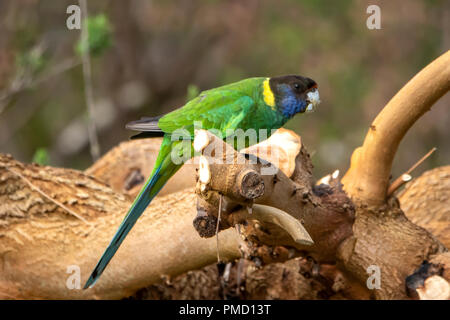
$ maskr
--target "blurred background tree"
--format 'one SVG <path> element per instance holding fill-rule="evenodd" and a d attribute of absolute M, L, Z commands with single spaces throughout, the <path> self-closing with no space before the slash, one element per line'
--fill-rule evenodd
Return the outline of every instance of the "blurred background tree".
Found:
<path fill-rule="evenodd" d="M 295 117 L 287 126 L 300 134 L 312 155 L 317 177 L 339 169 L 344 170 L 348 167 L 351 151 L 361 144 L 370 122 L 395 93 L 426 64 L 450 48 L 450 2 L 443 0 L 382 1 L 282 0 L 275 1 L 265 0 L 228 1 L 210 0 L 196 1 L 97 0 L 88 2 L 90 19 L 88 23 L 91 40 L 93 87 L 95 102 L 95 119 L 102 154 L 131 135 L 125 128 L 125 123 L 143 116 L 156 116 L 170 111 L 182 105 L 199 91 L 252 76 L 270 76 L 295 73 L 311 77 L 319 83 L 322 103 L 315 113 Z M 80 31 L 66 29 L 66 8 L 77 1 L 28 0 L 24 1 L 0 0 L 0 152 L 9 153 L 21 161 L 84 169 L 91 164 L 82 65 L 78 51 L 83 50 L 83 44 L 79 43 Z M 438 149 L 417 172 L 448 163 L 450 158 L 450 119 L 447 108 L 450 98 L 447 94 L 433 110 L 419 121 L 403 141 L 394 164 L 394 175 L 399 175 L 435 145 Z M 381 30 L 369 30 L 366 26 L 366 7 L 377 3 L 381 9 Z"/>

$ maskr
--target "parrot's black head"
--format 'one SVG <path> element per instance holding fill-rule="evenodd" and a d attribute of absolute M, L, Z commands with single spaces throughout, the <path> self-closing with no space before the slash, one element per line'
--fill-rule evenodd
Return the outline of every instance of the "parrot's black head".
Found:
<path fill-rule="evenodd" d="M 296 75 L 288 75 L 284 76 L 274 77 L 269 79 L 269 85 L 274 97 L 274 101 L 277 106 L 285 117 L 289 118 L 293 116 L 297 113 L 302 113 L 306 111 L 312 111 L 316 105 L 320 103 L 319 95 L 316 82 L 309 78 Z"/>

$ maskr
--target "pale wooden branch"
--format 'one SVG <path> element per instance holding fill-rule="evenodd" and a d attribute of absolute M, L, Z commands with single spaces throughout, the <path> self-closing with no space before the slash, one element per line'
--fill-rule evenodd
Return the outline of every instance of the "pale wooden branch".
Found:
<path fill-rule="evenodd" d="M 127 142 L 114 149 L 100 161 L 115 174 L 96 165 L 88 171 L 96 178 L 74 170 L 22 164 L 7 156 L 0 156 L 0 255 L 2 259 L 0 278 L 0 293 L 2 298 L 100 298 L 119 298 L 128 296 L 138 289 L 161 280 L 166 275 L 170 277 L 216 262 L 216 244 L 214 239 L 201 239 L 192 226 L 192 220 L 199 211 L 195 208 L 196 199 L 205 211 L 204 216 L 209 217 L 213 210 L 217 216 L 218 192 L 224 196 L 222 229 L 229 228 L 241 213 L 249 223 L 243 229 L 247 242 L 265 244 L 251 248 L 257 260 L 251 261 L 256 266 L 273 261 L 284 261 L 300 254 L 310 255 L 319 262 L 322 269 L 312 266 L 311 273 L 321 277 L 329 277 L 335 292 L 353 291 L 339 288 L 350 286 L 357 289 L 359 297 L 373 293 L 379 299 L 406 298 L 405 279 L 425 260 L 433 261 L 433 256 L 442 256 L 445 249 L 431 234 L 407 220 L 395 202 L 377 212 L 359 209 L 355 221 L 353 206 L 333 176 L 329 180 L 329 185 L 313 185 L 311 162 L 303 145 L 297 155 L 291 177 L 280 171 L 275 174 L 261 176 L 259 170 L 268 163 L 248 164 L 249 156 L 240 155 L 231 148 L 232 156 L 245 157 L 240 165 L 219 165 L 207 157 L 212 176 L 203 192 L 196 187 L 197 198 L 192 188 L 156 198 L 133 229 L 96 286 L 86 291 L 69 289 L 67 268 L 72 265 L 79 265 L 81 273 L 80 288 L 111 238 L 133 198 L 123 194 L 137 188 L 142 181 L 125 191 L 129 175 L 136 170 L 143 173 L 146 166 L 151 166 L 144 155 L 152 150 L 133 152 L 133 148 L 157 148 L 157 142 Z M 255 203 L 278 208 L 302 223 L 314 241 L 313 246 L 300 245 L 276 224 L 253 222 L 245 217 L 250 214 L 245 207 Z M 232 260 L 242 255 L 238 247 L 243 243 L 234 228 L 219 232 L 220 258 Z M 381 267 L 382 289 L 366 293 L 367 267 L 374 264 Z M 87 225 L 38 192 L 22 179 L 5 168 L 18 172 L 47 195 L 80 215 L 92 225 Z M 259 276 L 281 275 L 283 268 L 271 268 L 275 273 L 261 272 Z M 443 259 L 444 271 L 440 276 L 448 282 L 447 263 Z M 254 297 L 261 297 L 256 287 L 249 288 Z M 221 140 L 213 139 L 213 143 L 227 147 Z M 123 182 L 114 179 L 114 175 L 123 177 Z M 350 275 L 343 286 L 341 278 Z M 182 176 L 173 181 L 176 190 L 177 179 L 186 179 Z M 111 188 L 99 179 L 110 182 Z M 239 188 L 244 183 L 250 188 Z M 200 224 L 210 221 L 199 219 Z M 247 278 L 259 277 L 256 273 Z M 343 270 L 338 272 L 336 265 Z M 305 293 L 297 296 L 310 296 Z"/>
<path fill-rule="evenodd" d="M 292 216 L 281 210 L 273 207 L 258 204 L 254 204 L 251 209 L 251 213 L 247 210 L 241 210 L 238 215 L 234 214 L 234 219 L 244 220 L 256 220 L 262 223 L 270 223 L 274 224 L 278 226 L 287 232 L 293 239 L 297 243 L 301 245 L 311 245 L 314 243 L 310 236 L 303 226 L 300 221 L 292 217 Z"/>
<path fill-rule="evenodd" d="M 450 51 L 447 51 L 422 70 L 403 87 L 389 102 L 372 123 L 364 141 L 363 146 L 356 149 L 352 155 L 350 168 L 343 178 L 344 189 L 356 203 L 378 206 L 385 204 L 392 164 L 397 149 L 403 137 L 409 129 L 424 113 L 428 111 L 437 100 L 450 90 Z"/>
<path fill-rule="evenodd" d="M 407 299 L 404 283 L 411 271 L 432 255 L 444 252 L 446 248 L 427 231 L 412 223 L 406 218 L 394 199 L 387 205 L 375 211 L 369 206 L 358 206 L 355 220 L 353 214 L 353 205 L 342 191 L 336 173 L 322 181 L 327 183 L 312 187 L 311 178 L 310 161 L 303 146 L 297 156 L 292 180 L 280 171 L 274 174 L 261 175 L 261 179 L 255 179 L 251 186 L 264 191 L 258 197 L 250 199 L 242 195 L 239 177 L 242 171 L 260 172 L 268 164 L 251 162 L 215 136 L 209 135 L 207 147 L 214 145 L 214 149 L 225 150 L 215 154 L 219 159 L 223 156 L 237 161 L 227 165 L 218 164 L 216 160 L 205 155 L 205 168 L 209 168 L 208 179 L 199 182 L 197 189 L 200 198 L 202 218 L 205 222 L 205 214 L 212 217 L 216 216 L 218 194 L 225 195 L 228 210 L 223 211 L 224 222 L 221 229 L 225 229 L 236 223 L 235 215 L 239 216 L 244 208 L 253 204 L 263 204 L 281 209 L 300 221 L 314 241 L 314 245 L 308 247 L 297 244 L 281 229 L 268 223 L 249 224 L 244 229 L 246 238 L 251 239 L 246 257 L 259 257 L 264 261 L 271 261 L 267 254 L 270 250 L 261 250 L 253 244 L 273 246 L 287 246 L 305 253 L 322 263 L 337 263 L 362 284 L 368 279 L 367 268 L 373 264 L 380 268 L 383 281 L 382 288 L 373 293 L 377 299 Z M 257 188 L 262 183 L 265 188 Z"/>
<path fill-rule="evenodd" d="M 450 279 L 450 262 L 445 258 L 448 253 L 435 255 L 421 254 L 413 264 L 410 258 L 417 254 L 405 247 L 403 236 L 399 236 L 400 242 L 395 238 L 391 241 L 383 243 L 384 239 L 372 243 L 371 238 L 376 240 L 383 234 L 377 231 L 372 232 L 374 226 L 368 225 L 358 241 L 362 241 L 367 248 L 366 254 L 373 257 L 372 263 L 379 266 L 382 272 L 381 281 L 381 290 L 367 290 L 366 281 L 369 274 L 365 273 L 360 281 L 348 272 L 355 271 L 355 266 L 351 264 L 348 268 L 339 268 L 335 265 L 313 263 L 310 259 L 300 258 L 291 259 L 294 251 L 275 246 L 268 254 L 277 256 L 279 260 L 290 259 L 284 262 L 272 263 L 256 268 L 258 261 L 253 262 L 247 259 L 242 259 L 232 266 L 230 280 L 226 282 L 225 287 L 219 286 L 217 268 L 215 264 L 199 270 L 193 271 L 171 280 L 169 285 L 160 284 L 152 286 L 140 292 L 139 297 L 150 297 L 154 299 L 219 299 L 224 296 L 243 299 L 344 299 L 397 298 L 408 298 L 404 293 L 405 280 L 411 297 L 419 299 L 418 291 L 426 289 L 427 298 L 444 296 L 446 284 Z M 449 201 L 450 197 L 450 165 L 428 171 L 408 184 L 399 196 L 401 207 L 413 222 L 430 231 L 449 248 L 450 245 L 449 231 L 450 221 Z M 425 274 L 420 273 L 410 281 L 407 277 L 422 264 L 422 259 L 428 259 L 426 266 L 435 265 L 434 271 Z M 396 222 L 391 227 L 388 221 L 380 220 L 383 232 L 393 227 L 394 232 L 409 233 L 411 229 L 406 229 Z M 337 184 L 337 172 L 321 180 L 331 185 Z M 416 229 L 414 237 L 407 236 L 412 241 L 423 238 L 423 230 L 418 233 Z M 391 254 L 394 258 L 400 253 L 401 259 L 392 259 L 390 253 L 386 257 L 385 248 L 396 252 Z M 407 223 L 405 217 L 398 216 L 390 218 Z M 396 295 L 391 290 L 393 282 L 396 287 Z M 233 214 L 248 213 L 243 209 Z M 379 217 L 392 212 L 379 212 Z M 258 251 L 259 257 L 264 253 Z M 201 287 L 194 284 L 203 283 Z M 372 254 L 380 250 L 380 254 Z M 398 267 L 403 262 L 404 267 Z M 364 227 L 357 230 L 364 231 Z M 353 246 L 359 251 L 358 246 Z"/>
<path fill-rule="evenodd" d="M 20 178 L 29 185 L 32 189 L 36 191 L 44 197 L 66 211 L 66 212 L 79 219 L 87 224 L 89 224 L 89 222 L 77 213 L 60 202 L 54 199 L 40 189 L 31 182 L 20 173 L 6 166 L 3 168 L 14 174 Z"/>
<path fill-rule="evenodd" d="M 428 278 L 424 281 L 424 286 L 420 288 L 416 289 L 418 293 L 420 300 L 446 300 L 450 299 L 450 285 L 448 281 L 442 277 L 437 275 L 435 275 Z"/>
<path fill-rule="evenodd" d="M 295 160 L 301 149 L 301 141 L 299 137 L 288 130 L 282 129 L 279 130 L 267 140 L 252 147 L 242 150 L 240 154 L 235 151 L 231 147 L 226 145 L 216 137 L 210 133 L 204 130 L 197 131 L 194 141 L 194 150 L 201 152 L 208 148 L 217 156 L 216 150 L 226 150 L 222 159 L 227 166 L 231 166 L 244 163 L 244 153 L 249 154 L 259 155 L 263 154 L 273 161 L 281 162 L 283 170 L 290 176 L 295 172 Z M 234 224 L 240 223 L 244 220 L 257 220 L 263 224 L 268 223 L 275 224 L 287 232 L 293 239 L 297 243 L 301 245 L 310 245 L 314 243 L 311 237 L 300 222 L 300 221 L 285 212 L 281 210 L 270 206 L 258 204 L 249 204 L 249 210 L 239 210 L 240 214 L 233 213 Z M 265 189 L 265 184 L 263 178 L 258 171 L 248 168 L 237 173 L 234 178 L 236 188 L 229 189 L 231 193 L 227 194 L 228 198 L 237 198 L 246 202 L 251 201 L 264 195 Z M 209 164 L 213 159 L 201 155 L 199 163 L 199 171 L 200 193 L 204 193 L 206 190 L 214 187 L 211 183 L 212 177 L 216 173 L 212 172 Z M 220 198 L 218 213 L 222 212 L 222 197 Z M 233 159 L 234 163 L 226 163 L 227 155 L 230 155 L 229 159 Z M 204 210 L 201 210 L 201 216 L 203 217 Z M 216 233 L 218 232 L 219 224 L 217 224 Z M 220 182 L 216 179 L 215 184 Z M 204 234 L 203 230 L 200 234 Z"/>
<path fill-rule="evenodd" d="M 290 215 L 289 219 L 280 220 L 272 215 L 278 223 L 269 222 L 266 216 L 260 217 L 261 233 L 252 228 L 249 232 L 253 238 L 258 238 L 262 244 L 275 245 L 287 245 L 305 251 L 320 261 L 334 261 L 337 248 L 341 242 L 352 234 L 352 225 L 354 218 L 351 204 L 342 191 L 334 190 L 330 187 L 320 196 L 313 191 L 311 164 L 309 156 L 301 144 L 301 140 L 292 131 L 284 130 L 278 135 L 274 134 L 273 143 L 264 143 L 253 149 L 260 155 L 265 154 L 271 159 L 275 159 L 273 149 L 278 149 L 284 157 L 276 159 L 291 177 L 264 160 L 256 161 L 258 158 L 237 152 L 229 145 L 206 130 L 198 133 L 206 143 L 198 143 L 202 148 L 202 165 L 199 170 L 199 180 L 196 191 L 199 195 L 198 206 L 199 214 L 194 222 L 200 235 L 208 237 L 214 234 L 212 228 L 216 222 L 219 194 L 224 196 L 225 202 L 221 227 L 225 229 L 243 221 L 242 217 L 250 217 L 253 213 L 246 213 L 246 209 L 240 210 L 242 206 L 251 208 L 256 204 L 277 208 L 283 212 L 283 217 Z M 345 207 L 338 209 L 333 200 Z M 294 237 L 297 241 L 292 240 L 293 229 L 297 229 Z M 297 220 L 296 224 L 292 224 L 293 219 Z M 214 154 L 214 157 L 208 156 L 208 153 Z M 310 246 L 312 238 L 314 245 Z M 302 232 L 303 227 L 307 232 Z M 208 221 L 208 215 L 212 220 Z M 269 230 L 268 234 L 263 230 Z"/>
<path fill-rule="evenodd" d="M 68 267 L 74 265 L 80 269 L 80 288 L 86 279 L 110 240 L 131 203 L 132 198 L 117 193 L 100 181 L 75 170 L 44 167 L 19 163 L 10 157 L 0 154 L 0 255 L 2 259 L 0 277 L 0 298 L 30 299 L 34 298 L 55 299 L 109 299 L 126 297 L 140 288 L 160 280 L 162 275 L 174 275 L 215 262 L 216 248 L 215 241 L 199 237 L 191 223 L 195 213 L 195 195 L 192 190 L 182 191 L 156 199 L 140 219 L 94 288 L 86 290 L 76 289 L 76 281 L 71 283 Z M 238 248 L 238 238 L 234 229 L 220 233 L 220 247 L 222 259 L 236 259 L 240 254 Z M 6 167 L 18 172 L 44 193 L 81 215 L 91 224 L 87 225 L 38 192 Z"/>
<path fill-rule="evenodd" d="M 123 142 L 112 149 L 85 171 L 86 174 L 93 176 L 110 186 L 115 192 L 128 195 L 133 198 L 136 197 L 145 181 L 149 176 L 156 160 L 161 145 L 162 139 L 158 138 L 152 139 L 142 139 Z M 168 194 L 188 188 L 193 188 L 195 185 L 195 174 L 196 166 L 193 161 L 190 161 L 183 165 L 179 171 L 170 179 L 159 193 L 159 196 Z"/>

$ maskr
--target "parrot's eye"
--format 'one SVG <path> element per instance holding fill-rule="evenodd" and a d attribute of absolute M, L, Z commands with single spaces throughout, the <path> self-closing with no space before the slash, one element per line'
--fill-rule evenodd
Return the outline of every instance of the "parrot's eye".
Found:
<path fill-rule="evenodd" d="M 297 83 L 294 84 L 295 89 L 299 89 L 300 87 L 301 86 Z"/>

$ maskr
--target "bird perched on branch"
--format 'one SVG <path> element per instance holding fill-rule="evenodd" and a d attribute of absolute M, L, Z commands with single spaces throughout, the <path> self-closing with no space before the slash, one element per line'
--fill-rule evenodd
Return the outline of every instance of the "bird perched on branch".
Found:
<path fill-rule="evenodd" d="M 316 82 L 309 78 L 295 75 L 268 78 L 260 77 L 247 79 L 234 83 L 202 92 L 195 98 L 182 107 L 161 117 L 147 118 L 132 122 L 127 125 L 129 129 L 143 132 L 131 138 L 164 137 L 152 173 L 136 198 L 107 248 L 100 259 L 85 285 L 85 289 L 94 285 L 139 217 L 168 180 L 184 164 L 180 159 L 188 160 L 193 156 L 192 143 L 196 126 L 208 130 L 215 129 L 214 134 L 218 133 L 224 139 L 237 129 L 247 130 L 254 129 L 259 138 L 260 129 L 267 129 L 264 139 L 270 136 L 271 130 L 280 128 L 295 114 L 313 110 L 320 101 Z M 188 140 L 188 148 L 182 147 L 185 140 Z"/>

